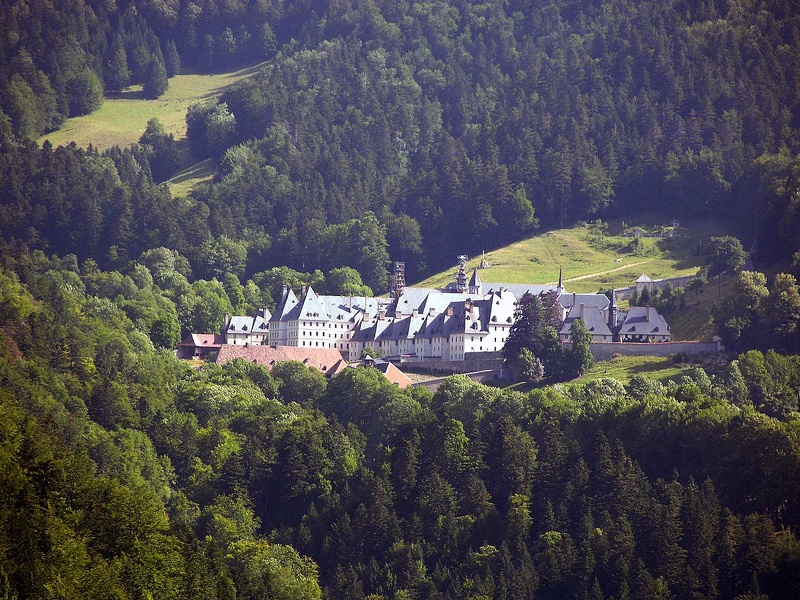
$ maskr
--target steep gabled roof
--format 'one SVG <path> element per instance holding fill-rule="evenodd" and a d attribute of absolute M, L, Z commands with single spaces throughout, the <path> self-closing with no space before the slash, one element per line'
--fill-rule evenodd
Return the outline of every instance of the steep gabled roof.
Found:
<path fill-rule="evenodd" d="M 281 300 L 275 311 L 271 316 L 269 320 L 271 322 L 277 322 L 290 320 L 288 316 L 290 312 L 295 308 L 298 303 L 297 298 L 290 287 L 284 287 Z"/>
<path fill-rule="evenodd" d="M 516 299 L 511 292 L 505 290 L 501 290 L 496 292 L 491 293 L 485 302 L 489 303 L 488 314 L 489 324 L 500 325 L 509 325 L 513 323 L 516 306 Z"/>
<path fill-rule="evenodd" d="M 651 307 L 632 306 L 628 311 L 624 319 L 619 333 L 626 336 L 629 335 L 643 336 L 652 335 L 671 335 L 671 331 L 664 317 L 657 312 L 655 308 Z"/>
<path fill-rule="evenodd" d="M 573 306 L 566 317 L 559 333 L 562 335 L 570 335 L 572 325 L 576 319 L 582 319 L 584 322 L 589 333 L 594 336 L 612 336 L 612 333 L 607 324 L 603 316 L 602 312 L 595 307 L 583 307 L 583 317 L 581 317 L 581 306 Z"/>
<path fill-rule="evenodd" d="M 476 301 L 478 302 L 469 301 L 462 303 L 458 309 L 458 328 L 453 330 L 453 334 L 462 332 L 470 334 L 478 334 L 488 332 L 488 328 L 490 304 L 486 301 Z"/>
<path fill-rule="evenodd" d="M 388 361 L 379 360 L 373 362 L 371 366 L 380 370 L 390 382 L 396 385 L 401 389 L 404 389 L 412 385 L 412 380 L 395 365 Z"/>
<path fill-rule="evenodd" d="M 308 286 L 304 294 L 300 300 L 287 314 L 286 318 L 293 321 L 298 320 L 329 320 L 329 316 L 312 287 Z"/>
<path fill-rule="evenodd" d="M 201 347 L 207 348 L 214 347 L 219 347 L 225 344 L 225 337 L 217 334 L 193 333 L 187 335 L 178 346 Z"/>

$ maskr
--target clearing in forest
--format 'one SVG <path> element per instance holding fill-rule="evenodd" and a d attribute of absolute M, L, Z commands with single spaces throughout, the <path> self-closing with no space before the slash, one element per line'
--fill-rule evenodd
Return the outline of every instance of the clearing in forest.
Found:
<path fill-rule="evenodd" d="M 676 237 L 656 237 L 634 238 L 625 236 L 622 225 L 613 222 L 581 225 L 565 229 L 552 230 L 486 253 L 485 258 L 490 267 L 478 271 L 485 287 L 495 283 L 519 283 L 554 284 L 558 281 L 559 267 L 563 269 L 565 286 L 569 292 L 596 292 L 601 289 L 630 287 L 642 273 L 646 273 L 653 279 L 692 275 L 696 274 L 704 260 L 700 252 L 701 242 L 710 235 L 718 235 L 724 231 L 721 225 L 702 223 L 693 224 L 690 228 L 682 228 Z M 413 285 L 423 287 L 443 287 L 454 279 L 458 267 L 454 267 Z M 471 256 L 468 265 L 469 273 L 480 264 L 482 256 Z"/>
<path fill-rule="evenodd" d="M 60 130 L 47 134 L 38 140 L 40 144 L 47 140 L 55 147 L 73 142 L 80 147 L 92 146 L 101 151 L 115 146 L 126 147 L 137 142 L 144 131 L 148 120 L 155 117 L 164 125 L 166 132 L 174 135 L 179 144 L 182 171 L 175 177 L 176 185 L 169 183 L 174 195 L 184 195 L 194 182 L 212 177 L 215 170 L 202 163 L 194 164 L 189 152 L 186 137 L 186 113 L 189 105 L 211 101 L 219 97 L 227 88 L 257 72 L 261 68 L 260 64 L 233 72 L 205 74 L 183 74 L 169 78 L 169 89 L 157 100 L 144 99 L 141 85 L 133 85 L 120 93 L 107 96 L 99 110 L 89 115 L 68 119 Z"/>

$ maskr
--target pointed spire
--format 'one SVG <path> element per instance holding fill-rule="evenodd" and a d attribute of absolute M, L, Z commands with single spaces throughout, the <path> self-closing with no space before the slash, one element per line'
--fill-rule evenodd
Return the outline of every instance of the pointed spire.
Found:
<path fill-rule="evenodd" d="M 482 294 L 482 282 L 478 273 L 478 269 L 474 269 L 470 280 L 468 285 L 470 294 Z"/>
<path fill-rule="evenodd" d="M 565 293 L 565 291 L 563 283 L 563 276 L 562 269 L 560 266 L 559 271 L 559 277 L 557 289 L 557 293 L 560 294 Z"/>

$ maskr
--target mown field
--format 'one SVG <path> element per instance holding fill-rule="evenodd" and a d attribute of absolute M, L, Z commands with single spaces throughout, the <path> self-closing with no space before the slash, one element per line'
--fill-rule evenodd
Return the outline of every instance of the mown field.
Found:
<path fill-rule="evenodd" d="M 719 235 L 725 233 L 724 224 L 696 223 L 679 230 L 680 236 L 671 239 L 643 238 L 638 240 L 622 235 L 623 223 L 581 225 L 566 229 L 553 230 L 487 253 L 484 257 L 490 267 L 478 271 L 483 283 L 519 283 L 556 284 L 561 267 L 566 289 L 576 292 L 596 292 L 600 289 L 630 287 L 643 272 L 655 279 L 696 274 L 703 261 L 700 242 L 711 235 Z M 424 287 L 441 287 L 454 280 L 457 268 L 453 268 L 413 285 Z M 482 256 L 474 256 L 469 261 L 469 271 L 480 265 Z M 643 220 L 642 225 L 652 226 Z"/>
<path fill-rule="evenodd" d="M 260 64 L 233 72 L 206 74 L 181 74 L 170 79 L 168 91 L 156 100 L 148 100 L 143 97 L 140 85 L 131 86 L 121 93 L 106 98 L 99 110 L 89 115 L 68 119 L 61 129 L 46 135 L 39 139 L 40 144 L 47 140 L 55 146 L 64 145 L 74 142 L 81 147 L 93 146 L 101 151 L 116 146 L 125 147 L 138 141 L 149 119 L 156 118 L 163 124 L 167 132 L 173 134 L 179 142 L 182 170 L 168 183 L 174 195 L 185 195 L 194 183 L 212 177 L 215 169 L 207 161 L 195 164 L 190 155 L 186 141 L 186 111 L 191 104 L 209 101 L 217 97 L 228 87 L 258 71 Z"/>

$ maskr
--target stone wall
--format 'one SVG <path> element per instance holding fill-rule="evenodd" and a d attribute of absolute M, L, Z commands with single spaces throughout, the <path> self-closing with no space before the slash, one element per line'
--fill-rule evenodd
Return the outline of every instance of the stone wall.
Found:
<path fill-rule="evenodd" d="M 500 372 L 493 370 L 485 370 L 481 371 L 468 373 L 462 373 L 474 381 L 480 383 L 490 382 L 500 378 Z M 424 387 L 430 391 L 435 392 L 441 384 L 448 377 L 447 376 L 414 383 L 412 385 L 416 387 Z"/>
<path fill-rule="evenodd" d="M 663 290 L 667 282 L 670 283 L 674 289 L 685 287 L 689 281 L 696 276 L 680 276 L 676 277 L 656 280 L 652 281 L 652 287 Z M 624 288 L 615 288 L 615 296 L 617 300 L 623 300 L 632 296 L 638 287 L 635 285 Z"/>
<path fill-rule="evenodd" d="M 477 352 L 475 353 L 467 353 L 464 361 L 450 361 L 431 359 L 420 361 L 415 360 L 406 362 L 401 357 L 400 368 L 404 371 L 435 374 L 442 373 L 470 373 L 482 371 L 500 371 L 503 366 L 503 359 L 500 352 Z"/>
<path fill-rule="evenodd" d="M 593 357 L 597 360 L 608 360 L 615 354 L 626 356 L 647 356 L 668 357 L 680 353 L 692 355 L 711 353 L 717 353 L 721 351 L 721 344 L 717 342 L 703 342 L 679 341 L 677 342 L 649 343 L 592 343 L 590 346 Z"/>

